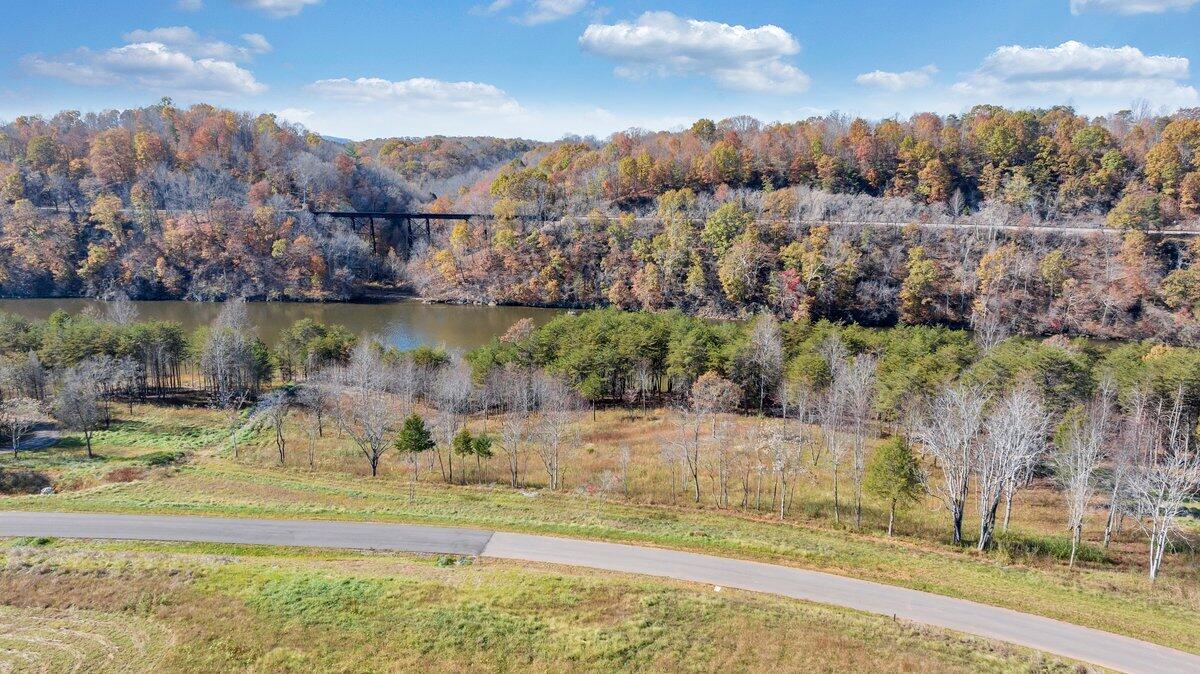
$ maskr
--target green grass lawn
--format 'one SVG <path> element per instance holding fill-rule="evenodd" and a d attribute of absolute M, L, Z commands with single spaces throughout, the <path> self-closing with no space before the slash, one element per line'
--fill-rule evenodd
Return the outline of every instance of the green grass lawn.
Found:
<path fill-rule="evenodd" d="M 271 466 L 268 441 L 252 438 L 236 461 L 227 449 L 206 446 L 204 412 L 151 409 L 144 424 L 120 427 L 96 440 L 103 459 L 87 462 L 71 446 L 27 454 L 18 464 L 53 472 L 72 488 L 51 496 L 0 497 L 0 508 L 346 519 L 446 524 L 643 543 L 769 561 L 844 574 L 998 605 L 1119 633 L 1200 653 L 1200 593 L 1196 593 L 1196 568 L 1173 556 L 1160 583 L 1152 587 L 1138 569 L 1112 562 L 1086 564 L 1070 572 L 1058 560 L 1039 557 L 1037 544 L 1010 546 L 1011 552 L 982 555 L 913 536 L 891 539 L 808 521 L 776 522 L 771 517 L 711 509 L 641 505 L 574 492 L 519 491 L 504 487 L 452 487 L 423 481 L 411 500 L 407 479 L 399 469 L 372 480 L 342 469 Z M 353 450 L 344 447 L 324 453 L 326 464 L 358 465 Z M 184 452 L 182 459 L 162 462 L 163 453 Z M 1024 540 L 1037 542 L 1033 531 Z"/>
<path fill-rule="evenodd" d="M 34 540 L 0 541 L 0 640 L 0 671 L 62 671 L 82 662 L 86 671 L 150 672 L 242 671 L 267 672 L 445 671 L 797 671 L 1070 672 L 1071 664 L 1025 650 L 873 616 L 754 594 L 594 572 L 496 561 L 240 546 Z"/>

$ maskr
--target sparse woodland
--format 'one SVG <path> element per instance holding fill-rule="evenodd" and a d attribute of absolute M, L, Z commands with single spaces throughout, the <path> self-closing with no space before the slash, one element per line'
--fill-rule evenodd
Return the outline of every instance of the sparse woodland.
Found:
<path fill-rule="evenodd" d="M 91 434 L 107 428 L 123 403 L 189 400 L 217 410 L 234 461 L 248 437 L 267 437 L 277 465 L 330 466 L 329 442 L 344 450 L 335 464 L 369 478 L 389 471 L 408 476 L 411 485 L 431 481 L 594 493 L 652 504 L 754 513 L 787 522 L 803 512 L 824 511 L 836 528 L 878 531 L 882 507 L 890 535 L 897 515 L 916 503 L 936 504 L 945 514 L 932 529 L 934 538 L 987 551 L 1014 545 L 1008 523 L 1020 518 L 1025 489 L 1054 500 L 1062 546 L 1042 541 L 1068 565 L 1103 561 L 1110 542 L 1138 540 L 1151 579 L 1195 533 L 1188 507 L 1200 486 L 1200 456 L 1194 443 L 1200 396 L 1200 351 L 1148 341 L 1112 345 L 1085 340 L 1009 338 L 987 345 L 965 331 L 925 325 L 880 329 L 826 322 L 780 321 L 766 312 L 745 323 L 702 320 L 677 312 L 644 313 L 602 310 L 561 317 L 540 328 L 521 321 L 491 344 L 462 356 L 425 347 L 404 352 L 356 338 L 341 328 L 301 320 L 271 349 L 253 336 L 242 301 L 229 302 L 215 323 L 188 337 L 169 324 L 140 324 L 118 300 L 104 317 L 56 315 L 43 324 L 6 316 L 0 321 L 6 432 L 21 432 L 43 413 L 80 434 L 91 454 Z M 650 434 L 653 446 L 582 440 L 600 409 L 624 411 L 628 427 Z"/>

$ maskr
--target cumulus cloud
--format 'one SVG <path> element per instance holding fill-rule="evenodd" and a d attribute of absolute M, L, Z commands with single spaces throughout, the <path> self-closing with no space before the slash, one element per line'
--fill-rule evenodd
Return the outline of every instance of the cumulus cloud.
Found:
<path fill-rule="evenodd" d="M 241 36 L 246 45 L 232 45 L 222 41 L 203 38 L 188 26 L 169 26 L 150 29 L 137 29 L 124 34 L 123 39 L 128 43 L 158 43 L 193 57 L 237 61 L 250 61 L 254 55 L 270 52 L 272 47 L 262 34 L 245 34 Z"/>
<path fill-rule="evenodd" d="M 100 51 L 82 48 L 58 56 L 28 55 L 21 60 L 22 67 L 30 73 L 86 86 L 128 86 L 160 92 L 167 91 L 206 94 L 256 94 L 265 90 L 266 86 L 257 81 L 252 73 L 239 65 L 236 61 L 246 61 L 269 46 L 261 35 L 251 39 L 246 36 L 247 46 L 239 47 L 218 41 L 204 40 L 188 27 L 178 26 L 132 31 L 124 36 L 127 44 Z"/>
<path fill-rule="evenodd" d="M 799 52 L 800 46 L 793 36 L 778 26 L 766 25 L 755 28 L 709 21 L 686 19 L 669 12 L 646 12 L 633 22 L 589 25 L 579 40 L 587 51 L 621 63 L 615 71 L 620 76 L 629 77 L 696 75 L 709 77 L 723 87 L 736 90 L 772 93 L 797 93 L 807 89 L 810 81 L 806 74 L 785 59 Z"/>
<path fill-rule="evenodd" d="M 938 72 L 937 67 L 931 64 L 918 69 L 900 72 L 894 72 L 878 70 L 858 75 L 854 81 L 860 85 L 896 92 L 928 86 L 932 80 L 932 76 Z"/>
<path fill-rule="evenodd" d="M 297 15 L 307 6 L 319 4 L 323 0 L 236 0 L 240 4 L 258 10 L 274 18 L 281 18 Z"/>
<path fill-rule="evenodd" d="M 1153 104 L 1173 107 L 1195 105 L 1200 97 L 1192 86 L 1186 84 L 1190 64 L 1187 58 L 1146 54 L 1134 47 L 1092 47 L 1073 40 L 1054 47 L 1003 46 L 992 52 L 977 69 L 952 87 L 955 92 L 981 101 L 1049 105 L 1071 102 L 1083 108 L 1102 109 L 1126 106 L 1136 99 L 1144 99 Z"/>
<path fill-rule="evenodd" d="M 521 112 L 521 106 L 504 91 L 490 84 L 466 81 L 460 82 L 450 82 L 429 78 L 415 78 L 399 81 L 392 81 L 380 78 L 361 77 L 356 79 L 342 78 L 318 80 L 307 87 L 310 91 L 325 98 L 354 103 L 391 103 L 399 110 L 449 110 L 463 113 L 482 114 L 515 114 Z"/>
<path fill-rule="evenodd" d="M 1091 11 L 1113 13 L 1128 15 L 1151 13 L 1161 13 L 1169 11 L 1185 11 L 1191 8 L 1198 0 L 1070 0 L 1070 7 L 1072 14 L 1080 14 Z"/>

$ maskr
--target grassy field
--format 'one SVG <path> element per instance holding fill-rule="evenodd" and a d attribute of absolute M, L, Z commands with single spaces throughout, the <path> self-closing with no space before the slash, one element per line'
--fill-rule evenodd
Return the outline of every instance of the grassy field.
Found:
<path fill-rule="evenodd" d="M 210 671 L 289 672 L 430 671 L 786 671 L 1071 672 L 1072 665 L 1025 650 L 861 614 L 746 593 L 566 569 L 444 558 L 235 546 L 82 542 L 20 539 L 0 543 L 0 672 L 179 672 Z"/>
<path fill-rule="evenodd" d="M 60 494 L 0 498 L 0 508 L 224 514 L 233 516 L 328 518 L 437 523 L 636 542 L 767 560 L 885 582 L 1017 609 L 1200 652 L 1200 594 L 1196 590 L 1198 565 L 1192 552 L 1173 553 L 1157 585 L 1147 583 L 1140 566 L 1141 542 L 1129 532 L 1106 554 L 1094 548 L 1093 560 L 1070 572 L 1061 560 L 1060 509 L 1054 493 L 1038 487 L 1023 495 L 1017 507 L 1012 533 L 1002 551 L 982 555 L 946 544 L 944 515 L 928 502 L 905 513 L 897 526 L 901 535 L 889 540 L 879 532 L 884 513 L 871 503 L 861 531 L 831 522 L 827 475 L 817 471 L 806 478 L 787 522 L 778 522 L 768 513 L 716 509 L 706 502 L 697 508 L 678 495 L 674 505 L 652 486 L 662 481 L 651 455 L 662 421 L 632 421 L 614 410 L 581 422 L 578 447 L 564 493 L 493 485 L 451 486 L 437 483 L 437 469 L 427 466 L 413 497 L 403 463 L 389 456 L 379 478 L 364 477 L 366 465 L 347 440 L 332 433 L 318 443 L 315 468 L 307 467 L 307 440 L 295 418 L 288 464 L 280 467 L 268 436 L 243 436 L 237 458 L 224 443 L 217 416 L 199 409 L 137 407 L 132 417 L 94 439 L 100 459 L 87 461 L 74 440 L 5 463 L 51 474 Z M 616 468 L 616 446 L 633 447 L 630 496 L 594 488 L 598 476 Z M 486 481 L 501 479 L 501 466 L 493 465 L 480 476 Z M 1090 533 L 1096 535 L 1101 514 L 1095 515 Z"/>

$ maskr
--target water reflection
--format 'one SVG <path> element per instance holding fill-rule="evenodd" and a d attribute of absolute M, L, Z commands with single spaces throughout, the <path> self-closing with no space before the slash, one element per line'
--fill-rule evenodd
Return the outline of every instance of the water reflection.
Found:
<path fill-rule="evenodd" d="M 416 301 L 398 301 L 382 303 L 305 303 L 255 302 L 248 304 L 248 315 L 260 338 L 273 345 L 281 331 L 303 317 L 329 324 L 341 324 L 359 334 L 372 334 L 399 348 L 411 348 L 419 345 L 442 346 L 454 350 L 466 350 L 479 346 L 500 335 L 519 319 L 530 318 L 537 325 L 543 324 L 562 311 L 553 309 L 426 304 Z M 211 322 L 220 310 L 221 304 L 175 301 L 140 301 L 132 303 L 138 308 L 140 320 L 164 320 L 178 322 L 188 331 Z M 45 319 L 58 308 L 73 314 L 88 310 L 103 313 L 102 303 L 93 300 L 73 299 L 16 299 L 0 300 L 0 310 L 33 319 Z"/>

